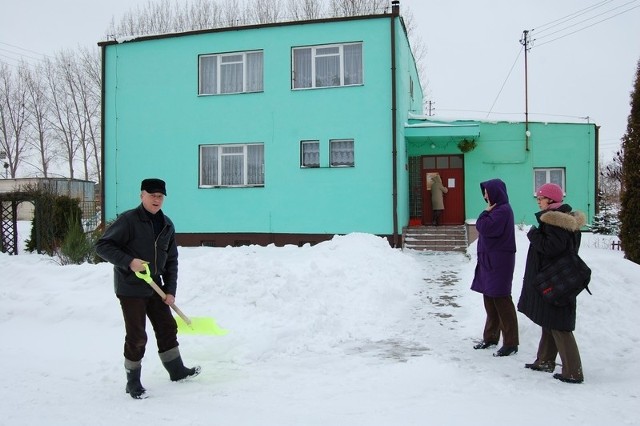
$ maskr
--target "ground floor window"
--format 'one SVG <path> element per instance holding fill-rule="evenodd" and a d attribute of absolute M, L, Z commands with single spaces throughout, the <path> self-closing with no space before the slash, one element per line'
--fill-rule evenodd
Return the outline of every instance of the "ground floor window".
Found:
<path fill-rule="evenodd" d="M 264 186 L 264 144 L 223 144 L 221 145 L 201 145 L 199 155 L 199 188 L 224 187 L 253 186 Z"/>
<path fill-rule="evenodd" d="M 319 141 L 315 140 L 311 140 L 309 141 L 301 141 L 300 150 L 300 163 L 301 167 L 306 168 L 315 168 L 320 167 L 320 147 Z"/>
<path fill-rule="evenodd" d="M 565 168 L 534 168 L 534 186 L 533 190 L 534 196 L 539 187 L 547 183 L 551 183 L 556 184 L 562 188 L 564 192 L 566 192 L 565 183 Z"/>
<path fill-rule="evenodd" d="M 330 140 L 330 167 L 352 167 L 355 165 L 354 154 L 354 140 L 350 139 L 351 140 Z"/>

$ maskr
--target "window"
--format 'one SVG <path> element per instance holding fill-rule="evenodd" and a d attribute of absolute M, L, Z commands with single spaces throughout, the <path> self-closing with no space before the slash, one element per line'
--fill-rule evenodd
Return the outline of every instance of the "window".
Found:
<path fill-rule="evenodd" d="M 359 85 L 363 84 L 363 72 L 362 43 L 344 44 L 293 48 L 292 71 L 292 88 L 295 89 Z"/>
<path fill-rule="evenodd" d="M 302 141 L 300 147 L 300 163 L 301 167 L 316 168 L 320 166 L 320 152 L 319 141 Z"/>
<path fill-rule="evenodd" d="M 251 52 L 244 52 L 210 55 L 203 55 L 199 56 L 199 95 L 209 95 L 252 92 L 259 92 L 263 91 L 263 51 L 253 51 Z"/>
<path fill-rule="evenodd" d="M 200 145 L 200 165 L 199 188 L 227 186 L 264 186 L 264 144 L 235 144 L 231 145 Z"/>
<path fill-rule="evenodd" d="M 331 167 L 354 167 L 354 140 L 330 140 L 330 163 Z"/>
<path fill-rule="evenodd" d="M 539 187 L 546 183 L 553 183 L 558 185 L 565 191 L 565 168 L 535 168 L 534 171 L 534 195 Z"/>

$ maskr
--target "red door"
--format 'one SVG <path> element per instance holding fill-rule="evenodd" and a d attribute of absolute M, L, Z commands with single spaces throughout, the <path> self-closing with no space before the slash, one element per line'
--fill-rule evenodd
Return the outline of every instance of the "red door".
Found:
<path fill-rule="evenodd" d="M 443 225 L 456 225 L 463 224 L 465 216 L 464 205 L 464 182 L 463 155 L 449 155 L 447 156 L 426 156 L 422 157 L 422 167 L 423 205 L 422 210 L 423 214 L 422 221 L 424 225 L 430 225 L 433 217 L 431 203 L 430 176 L 435 173 L 439 174 L 443 184 L 448 190 L 444 197 L 444 210 L 439 221 Z"/>

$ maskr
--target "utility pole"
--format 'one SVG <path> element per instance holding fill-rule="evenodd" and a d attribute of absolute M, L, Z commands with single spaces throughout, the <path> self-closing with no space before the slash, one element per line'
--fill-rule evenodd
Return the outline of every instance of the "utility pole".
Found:
<path fill-rule="evenodd" d="M 529 151 L 529 141 L 530 133 L 529 129 L 528 108 L 528 52 L 530 49 L 530 45 L 529 30 L 524 30 L 522 38 L 521 37 L 520 42 L 524 47 L 525 69 L 525 135 L 526 145 L 525 147 L 526 151 Z"/>

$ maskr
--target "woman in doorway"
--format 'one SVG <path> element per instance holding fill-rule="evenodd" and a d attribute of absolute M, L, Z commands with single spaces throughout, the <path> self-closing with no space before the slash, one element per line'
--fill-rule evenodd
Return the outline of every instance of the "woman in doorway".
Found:
<path fill-rule="evenodd" d="M 434 174 L 431 178 L 431 197 L 433 217 L 432 220 L 432 224 L 436 226 L 440 226 L 440 220 L 442 213 L 444 209 L 444 201 L 443 194 L 448 193 L 448 188 L 443 185 L 441 178 L 439 174 Z"/>

